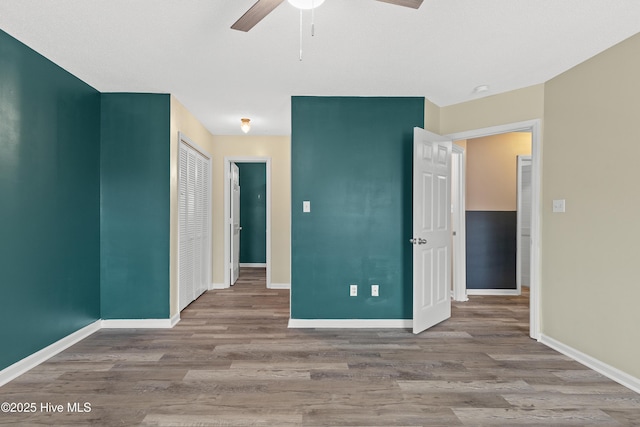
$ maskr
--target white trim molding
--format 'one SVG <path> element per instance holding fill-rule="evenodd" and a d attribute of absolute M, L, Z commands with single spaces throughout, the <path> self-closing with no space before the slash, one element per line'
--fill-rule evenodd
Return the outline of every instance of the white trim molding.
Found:
<path fill-rule="evenodd" d="M 81 341 L 101 329 L 101 321 L 98 320 L 74 332 L 46 347 L 32 354 L 0 371 L 0 387 L 44 362 L 73 345 Z"/>
<path fill-rule="evenodd" d="M 180 317 L 180 313 L 179 312 L 172 317 L 171 316 L 170 323 L 170 328 L 172 328 L 179 323 L 181 319 Z"/>
<path fill-rule="evenodd" d="M 98 320 L 68 335 L 48 346 L 28 356 L 0 371 L 0 387 L 32 369 L 73 345 L 83 340 L 101 329 L 166 329 L 173 328 L 180 320 L 180 315 L 179 313 L 168 319 L 116 319 Z"/>
<path fill-rule="evenodd" d="M 210 290 L 220 289 L 224 289 L 229 288 L 229 285 L 228 285 L 224 283 L 211 283 L 209 289 Z"/>
<path fill-rule="evenodd" d="M 101 327 L 105 329 L 171 329 L 180 319 L 179 314 L 170 319 L 107 319 L 101 321 Z"/>
<path fill-rule="evenodd" d="M 241 267 L 254 268 L 266 268 L 267 264 L 265 263 L 239 263 L 240 268 Z"/>
<path fill-rule="evenodd" d="M 413 319 L 289 319 L 288 328 L 340 328 L 344 329 L 351 328 L 377 328 L 381 329 L 390 328 L 413 328 Z"/>
<path fill-rule="evenodd" d="M 479 295 L 488 296 L 516 296 L 521 294 L 520 290 L 514 289 L 467 289 L 466 291 L 467 295 L 472 295 L 481 296 Z"/>
<path fill-rule="evenodd" d="M 640 393 L 640 379 L 632 376 L 620 370 L 597 359 L 567 345 L 551 337 L 541 334 L 540 337 L 540 342 L 586 366 L 637 393 Z"/>
<path fill-rule="evenodd" d="M 267 287 L 270 289 L 287 289 L 287 290 L 291 289 L 291 284 L 289 283 L 271 283 L 270 286 Z"/>
<path fill-rule="evenodd" d="M 452 299 L 456 301 L 468 301 L 466 285 L 466 203 L 465 199 L 466 191 L 466 157 L 464 148 L 454 143 L 452 146 L 452 227 L 453 234 L 452 239 L 453 243 L 452 254 L 452 258 L 453 266 L 452 270 L 453 286 Z"/>

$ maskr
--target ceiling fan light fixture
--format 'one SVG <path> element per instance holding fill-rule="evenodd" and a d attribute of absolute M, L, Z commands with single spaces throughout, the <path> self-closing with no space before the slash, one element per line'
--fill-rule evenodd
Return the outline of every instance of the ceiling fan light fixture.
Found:
<path fill-rule="evenodd" d="M 249 132 L 251 127 L 249 118 L 241 118 L 241 129 L 245 134 Z"/>
<path fill-rule="evenodd" d="M 319 6 L 325 1 L 323 0 L 288 0 L 289 3 L 295 7 L 299 9 L 303 9 L 305 10 L 317 8 Z"/>

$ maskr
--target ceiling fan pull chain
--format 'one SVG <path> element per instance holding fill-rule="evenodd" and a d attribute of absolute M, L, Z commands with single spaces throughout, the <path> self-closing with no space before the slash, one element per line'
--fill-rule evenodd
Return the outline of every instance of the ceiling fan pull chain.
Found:
<path fill-rule="evenodd" d="M 311 0 L 311 35 L 313 38 L 314 34 L 314 13 L 315 9 L 314 0 Z"/>

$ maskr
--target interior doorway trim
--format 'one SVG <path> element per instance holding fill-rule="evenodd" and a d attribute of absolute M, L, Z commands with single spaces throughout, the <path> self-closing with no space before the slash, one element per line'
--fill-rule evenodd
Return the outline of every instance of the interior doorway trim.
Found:
<path fill-rule="evenodd" d="M 453 264 L 452 272 L 453 276 L 453 283 L 452 296 L 455 301 L 468 301 L 466 286 L 466 252 L 465 195 L 466 171 L 466 160 L 464 148 L 454 143 L 452 146 L 452 223 L 454 235 L 453 236 L 453 252 L 452 256 Z"/>
<path fill-rule="evenodd" d="M 542 145 L 541 134 L 541 123 L 540 119 L 531 120 L 494 126 L 467 131 L 453 133 L 445 136 L 455 141 L 459 140 L 470 139 L 505 133 L 526 131 L 531 133 L 532 139 L 532 148 L 531 152 L 532 162 L 532 204 L 531 237 L 532 241 L 531 250 L 530 317 L 530 336 L 536 340 L 540 340 L 540 314 L 541 310 L 540 293 L 540 243 L 541 231 L 540 227 L 541 211 L 541 181 L 542 177 L 541 160 Z M 456 288 L 453 293 L 456 294 Z"/>
<path fill-rule="evenodd" d="M 224 287 L 231 287 L 231 282 L 230 266 L 231 260 L 230 248 L 231 242 L 230 227 L 231 205 L 230 197 L 231 197 L 229 185 L 231 163 L 264 163 L 266 170 L 266 284 L 267 288 L 271 288 L 271 193 L 271 157 L 243 156 L 230 156 L 224 158 Z"/>
<path fill-rule="evenodd" d="M 530 270 L 530 265 L 523 265 L 524 254 L 528 249 L 530 252 L 530 240 L 527 242 L 523 233 L 526 222 L 526 212 L 530 210 L 530 197 L 528 203 L 524 196 L 526 193 L 523 169 L 528 166 L 531 166 L 531 155 L 517 155 L 517 210 L 516 259 L 516 283 L 519 294 L 523 286 L 529 286 L 529 281 L 523 282 L 523 273 Z"/>

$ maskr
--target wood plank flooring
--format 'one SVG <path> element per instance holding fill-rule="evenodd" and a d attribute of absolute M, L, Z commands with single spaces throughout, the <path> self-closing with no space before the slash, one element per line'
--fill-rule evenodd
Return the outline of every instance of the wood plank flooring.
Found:
<path fill-rule="evenodd" d="M 0 425 L 70 425 L 261 426 L 640 426 L 640 396 L 537 342 L 528 337 L 528 296 L 512 297 L 473 296 L 466 303 L 454 303 L 451 319 L 415 337 L 409 330 L 385 329 L 288 329 L 289 291 L 265 289 L 264 269 L 243 269 L 239 282 L 230 289 L 209 291 L 183 311 L 181 322 L 172 330 L 102 330 L 1 388 L 0 402 L 36 402 L 38 410 L 31 414 L 0 413 Z M 67 404 L 90 402 L 90 412 L 69 413 Z M 63 414 L 41 411 L 42 404 L 64 405 Z"/>

